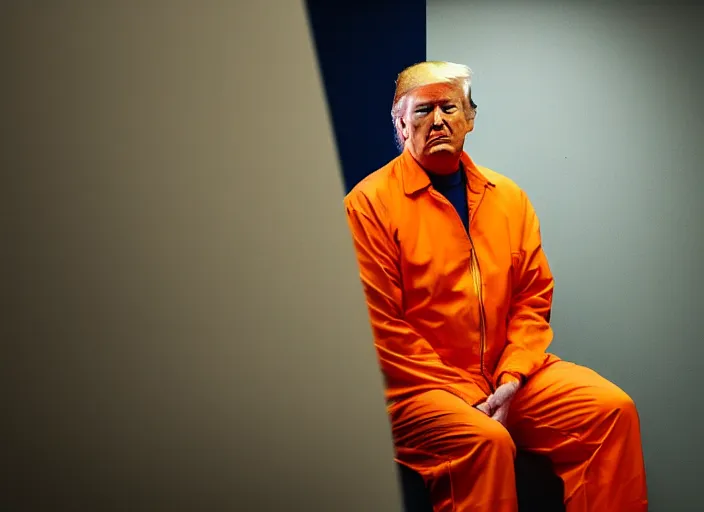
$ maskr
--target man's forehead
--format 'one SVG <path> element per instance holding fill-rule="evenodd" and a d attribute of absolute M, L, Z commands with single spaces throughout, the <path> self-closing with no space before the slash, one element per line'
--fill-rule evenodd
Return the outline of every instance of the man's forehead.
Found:
<path fill-rule="evenodd" d="M 421 86 L 411 91 L 408 96 L 411 101 L 416 104 L 423 103 L 432 103 L 456 100 L 461 97 L 463 93 L 462 88 L 455 84 L 447 83 L 438 83 Z"/>

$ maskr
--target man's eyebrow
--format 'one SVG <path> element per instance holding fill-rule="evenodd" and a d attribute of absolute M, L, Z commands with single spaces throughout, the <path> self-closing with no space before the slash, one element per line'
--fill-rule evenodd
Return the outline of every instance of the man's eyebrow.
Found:
<path fill-rule="evenodd" d="M 455 101 L 451 99 L 439 99 L 437 100 L 429 100 L 416 103 L 415 107 L 417 108 L 420 107 L 424 107 L 436 105 L 444 105 L 451 104 L 455 103 Z"/>

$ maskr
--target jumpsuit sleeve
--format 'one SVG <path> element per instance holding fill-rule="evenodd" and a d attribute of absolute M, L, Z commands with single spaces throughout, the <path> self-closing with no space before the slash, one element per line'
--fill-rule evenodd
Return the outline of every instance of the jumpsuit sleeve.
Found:
<path fill-rule="evenodd" d="M 528 197 L 522 191 L 521 198 L 522 238 L 517 265 L 514 270 L 516 278 L 509 311 L 507 343 L 497 366 L 494 376 L 496 386 L 512 380 L 523 380 L 531 376 L 547 360 L 546 350 L 552 341 L 553 333 L 550 323 L 554 281 L 547 259 L 542 247 L 539 219 Z"/>
<path fill-rule="evenodd" d="M 466 372 L 452 367 L 443 362 L 427 340 L 418 334 L 404 319 L 402 289 L 399 266 L 400 250 L 384 223 L 374 212 L 363 212 L 353 208 L 346 204 L 346 210 L 349 226 L 352 234 L 371 323 L 376 348 L 382 372 L 386 382 L 388 399 L 422 390 L 452 388 L 452 392 L 472 405 L 482 402 L 487 397 Z"/>

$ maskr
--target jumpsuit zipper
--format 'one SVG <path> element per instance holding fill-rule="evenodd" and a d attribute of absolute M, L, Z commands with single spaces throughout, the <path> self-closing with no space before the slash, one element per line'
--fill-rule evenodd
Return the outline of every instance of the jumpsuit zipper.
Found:
<path fill-rule="evenodd" d="M 471 246 L 470 271 L 472 275 L 475 289 L 478 299 L 480 311 L 480 371 L 483 377 L 486 381 L 491 391 L 494 392 L 494 387 L 490 378 L 486 376 L 484 368 L 484 356 L 486 340 L 486 315 L 483 298 L 483 282 L 479 262 L 471 235 L 468 229 L 468 236 Z"/>
<path fill-rule="evenodd" d="M 458 213 L 452 204 L 443 195 L 439 193 L 431 186 L 431 190 L 434 196 L 451 207 L 457 220 L 460 224 L 463 232 L 465 232 L 470 243 L 470 268 L 469 268 L 479 305 L 480 349 L 480 373 L 489 386 L 491 392 L 495 391 L 492 381 L 485 375 L 484 368 L 484 358 L 486 331 L 486 316 L 482 292 L 483 286 L 480 266 L 473 241 L 471 235 L 471 222 L 473 217 L 471 211 L 469 211 L 468 228 L 464 230 L 464 224 Z M 474 210 L 478 209 L 481 198 Z"/>

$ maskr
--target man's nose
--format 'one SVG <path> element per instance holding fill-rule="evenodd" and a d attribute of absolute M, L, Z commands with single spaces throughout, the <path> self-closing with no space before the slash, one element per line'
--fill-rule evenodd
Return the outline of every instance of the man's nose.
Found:
<path fill-rule="evenodd" d="M 442 114 L 442 110 L 439 106 L 434 109 L 434 113 L 433 124 L 436 126 L 440 126 L 444 125 L 444 122 Z"/>

